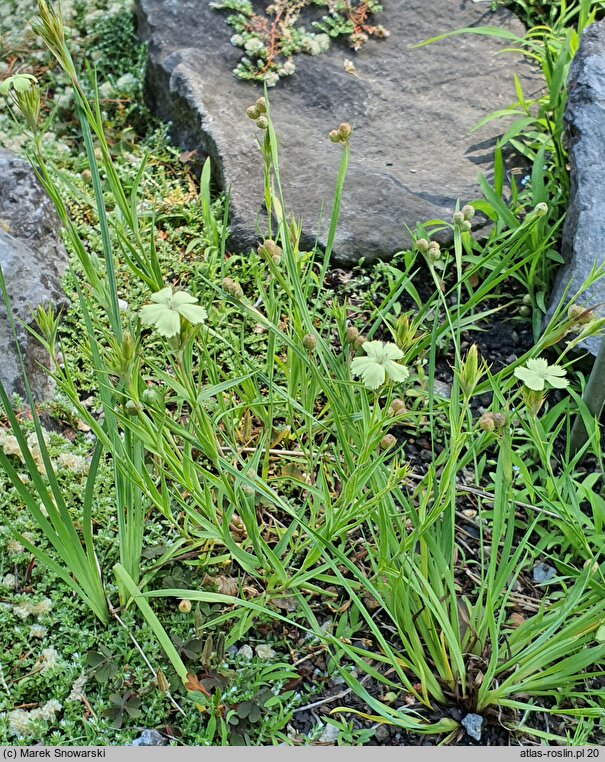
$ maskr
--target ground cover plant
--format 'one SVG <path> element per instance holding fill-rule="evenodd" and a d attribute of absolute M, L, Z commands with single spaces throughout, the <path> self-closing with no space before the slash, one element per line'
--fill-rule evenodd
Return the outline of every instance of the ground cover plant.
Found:
<path fill-rule="evenodd" d="M 391 261 L 345 273 L 331 271 L 329 261 L 350 152 L 358 149 L 350 124 L 326 125 L 326 136 L 342 154 L 326 251 L 304 251 L 280 186 L 278 136 L 268 98 L 252 99 L 247 114 L 261 128 L 258 160 L 263 162 L 270 226 L 255 252 L 233 253 L 227 245 L 228 199 L 212 194 L 210 163 L 202 162 L 199 185 L 149 120 L 147 140 L 137 145 L 128 125 L 149 119 L 79 71 L 61 18 L 42 0 L 34 28 L 56 60 L 55 81 L 69 151 L 60 152 L 49 139 L 42 71 L 10 67 L 2 86 L 21 135 L 64 224 L 73 267 L 66 283 L 74 305 L 66 315 L 38 314 L 39 337 L 49 351 L 58 394 L 51 406 L 17 406 L 0 390 L 4 414 L 0 454 L 5 528 L 2 617 L 10 640 L 2 661 L 3 740 L 66 743 L 127 742 L 142 728 L 157 728 L 174 743 L 418 743 L 421 736 L 442 744 L 481 739 L 493 743 L 598 743 L 602 737 L 604 632 L 602 451 L 599 424 L 582 394 L 587 383 L 574 351 L 582 337 L 603 331 L 603 319 L 583 308 L 581 292 L 556 311 L 545 331 L 539 329 L 554 265 L 567 196 L 561 122 L 566 68 L 599 3 L 579 3 L 518 43 L 541 62 L 547 90 L 534 104 L 520 96 L 510 112 L 525 111 L 495 151 L 495 181 L 482 183 L 483 197 L 453 208 L 451 219 L 417 226 L 414 246 Z M 510 142 L 531 162 L 526 183 L 506 175 L 502 152 Z M 505 315 L 510 326 L 511 355 L 494 352 L 484 332 Z M 494 221 L 487 240 L 470 236 L 470 219 L 479 212 Z M 577 449 L 568 440 L 579 413 L 588 435 Z M 127 44 L 127 67 L 141 66 L 141 53 Z M 434 235 L 447 227 L 454 244 L 441 248 Z M 129 29 L 126 17 L 117 12 L 111 29 Z M 117 35 L 100 31 L 98 50 Z"/>
<path fill-rule="evenodd" d="M 296 69 L 295 56 L 299 54 L 318 55 L 328 49 L 331 38 L 345 38 L 354 50 L 359 50 L 370 37 L 383 38 L 390 34 L 383 26 L 374 22 L 374 16 L 382 11 L 382 6 L 374 0 L 279 0 L 258 11 L 250 0 L 219 0 L 210 4 L 214 9 L 232 11 L 225 20 L 235 32 L 231 39 L 232 44 L 242 49 L 244 54 L 234 72 L 239 78 L 263 81 L 269 86 L 274 86 L 280 78 L 294 73 Z M 319 13 L 309 16 L 308 12 L 319 9 Z"/>

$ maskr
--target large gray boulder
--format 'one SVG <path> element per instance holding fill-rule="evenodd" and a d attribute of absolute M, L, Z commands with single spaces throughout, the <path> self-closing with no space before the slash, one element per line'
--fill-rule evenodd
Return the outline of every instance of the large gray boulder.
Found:
<path fill-rule="evenodd" d="M 40 305 L 49 306 L 59 309 L 66 304 L 66 298 L 61 288 L 61 278 L 67 267 L 68 259 L 60 238 L 59 221 L 51 202 L 44 192 L 29 164 L 25 161 L 4 150 L 0 150 L 0 263 L 6 282 L 13 315 L 16 319 L 18 342 L 25 361 L 27 375 L 36 399 L 43 400 L 51 394 L 52 385 L 43 367 L 48 367 L 48 357 L 40 345 L 20 322 L 33 326 L 32 312 Z M 8 393 L 24 396 L 25 392 L 16 349 L 4 306 L 0 299 L 0 379 Z"/>
<path fill-rule="evenodd" d="M 593 24 L 584 31 L 580 47 L 570 68 L 568 83 L 568 102 L 565 116 L 571 173 L 570 203 L 563 232 L 563 253 L 566 263 L 558 275 L 551 301 L 554 309 L 568 288 L 568 296 L 573 296 L 587 279 L 594 265 L 604 265 L 605 259 L 605 20 Z M 601 279 L 581 296 L 579 304 L 602 307 L 605 303 L 605 279 Z M 601 341 L 596 336 L 585 341 L 585 347 L 595 355 L 598 351 Z"/>
<path fill-rule="evenodd" d="M 515 101 L 512 72 L 519 71 L 519 57 L 511 54 L 496 55 L 505 43 L 490 37 L 468 34 L 417 49 L 413 45 L 435 35 L 468 26 L 491 25 L 524 35 L 522 22 L 503 8 L 494 13 L 483 3 L 446 0 L 387 0 L 379 20 L 391 33 L 387 40 L 370 40 L 356 55 L 344 44 L 333 43 L 329 51 L 315 57 L 297 56 L 297 71 L 270 91 L 271 107 L 281 143 L 281 168 L 289 211 L 302 220 L 305 245 L 326 241 L 332 197 L 341 149 L 327 140 L 327 133 L 344 120 L 353 124 L 352 151 L 334 257 L 341 264 L 390 256 L 411 242 L 405 227 L 436 218 L 450 220 L 456 199 L 466 202 L 478 197 L 477 175 L 490 171 L 494 137 L 502 127 L 496 122 L 471 133 L 480 118 Z M 225 22 L 225 13 L 209 8 L 209 0 L 135 0 L 141 38 L 150 41 L 147 92 L 158 115 L 172 123 L 172 139 L 184 149 L 196 149 L 212 157 L 219 185 L 232 188 L 232 246 L 252 246 L 264 228 L 262 167 L 256 141 L 260 133 L 243 112 L 262 92 L 258 85 L 236 79 L 232 72 L 242 52 L 230 44 L 231 29 Z M 524 68 L 520 84 L 529 95 L 538 87 Z M 344 60 L 355 58 L 356 76 L 345 71 Z"/>

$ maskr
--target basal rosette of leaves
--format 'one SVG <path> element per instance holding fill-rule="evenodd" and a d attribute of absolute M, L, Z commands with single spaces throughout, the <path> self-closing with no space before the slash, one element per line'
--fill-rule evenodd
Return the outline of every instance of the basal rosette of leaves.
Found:
<path fill-rule="evenodd" d="M 318 55 L 329 48 L 331 38 L 346 38 L 354 50 L 358 50 L 370 37 L 381 38 L 388 36 L 388 32 L 383 26 L 374 24 L 374 15 L 382 11 L 382 5 L 374 0 L 279 0 L 267 6 L 263 13 L 257 13 L 250 0 L 217 0 L 209 4 L 215 9 L 232 11 L 225 21 L 233 28 L 232 44 L 242 49 L 244 54 L 233 73 L 241 79 L 261 81 L 272 87 L 283 77 L 293 74 L 296 69 L 295 56 L 299 54 Z M 327 11 L 321 19 L 311 22 L 312 30 L 305 28 L 302 13 L 313 6 L 319 6 Z"/>

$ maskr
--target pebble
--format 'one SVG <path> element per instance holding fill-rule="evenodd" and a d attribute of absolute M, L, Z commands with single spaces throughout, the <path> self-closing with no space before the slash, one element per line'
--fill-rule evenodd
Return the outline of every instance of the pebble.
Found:
<path fill-rule="evenodd" d="M 379 743 L 383 743 L 389 740 L 390 735 L 389 728 L 385 725 L 379 725 L 375 731 L 375 740 Z"/>
<path fill-rule="evenodd" d="M 277 655 L 276 651 L 269 645 L 266 644 L 256 645 L 256 654 L 259 659 L 263 661 L 268 661 L 274 659 Z"/>
<path fill-rule="evenodd" d="M 319 743 L 335 743 L 338 737 L 339 733 L 339 729 L 335 726 L 330 724 L 325 726 L 319 738 Z"/>
<path fill-rule="evenodd" d="M 249 661 L 253 658 L 254 654 L 252 648 L 248 645 L 243 645 L 237 652 L 237 657 L 245 661 Z"/>
<path fill-rule="evenodd" d="M 470 737 L 477 741 L 481 740 L 483 717 L 477 714 L 469 713 L 462 719 L 461 723 Z"/>
<path fill-rule="evenodd" d="M 167 745 L 167 741 L 158 731 L 151 729 L 146 729 L 142 731 L 140 736 L 133 741 L 132 746 L 163 746 Z"/>
<path fill-rule="evenodd" d="M 532 573 L 534 582 L 539 583 L 545 583 L 553 579 L 557 573 L 555 568 L 543 562 L 538 562 L 533 568 Z"/>

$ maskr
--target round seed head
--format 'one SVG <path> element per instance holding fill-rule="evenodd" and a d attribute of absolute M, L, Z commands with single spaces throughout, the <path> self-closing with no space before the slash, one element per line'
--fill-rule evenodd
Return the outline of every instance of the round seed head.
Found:
<path fill-rule="evenodd" d="M 251 105 L 253 106 L 249 106 L 246 110 L 246 114 L 249 118 L 253 120 L 257 120 L 259 118 L 260 114 L 256 105 Z"/>
<path fill-rule="evenodd" d="M 395 436 L 391 434 L 387 434 L 380 440 L 380 447 L 383 451 L 391 448 L 397 444 L 397 440 Z"/>
<path fill-rule="evenodd" d="M 427 239 L 421 238 L 416 241 L 416 247 L 421 253 L 425 254 L 428 252 L 429 248 L 429 242 Z"/>
<path fill-rule="evenodd" d="M 465 205 L 461 210 L 465 220 L 469 220 L 473 218 L 475 216 L 476 212 L 475 208 L 471 205 Z"/>
<path fill-rule="evenodd" d="M 312 334 L 308 334 L 304 336 L 302 341 L 305 348 L 310 351 L 314 350 L 317 344 L 317 338 Z"/>
<path fill-rule="evenodd" d="M 462 211 L 456 211 L 453 216 L 453 220 L 455 225 L 460 225 L 466 220 Z"/>
<path fill-rule="evenodd" d="M 255 106 L 259 114 L 265 114 L 267 111 L 267 106 L 266 101 L 264 97 L 261 97 L 256 100 Z"/>
<path fill-rule="evenodd" d="M 256 125 L 259 129 L 263 130 L 267 129 L 268 125 L 268 120 L 266 116 L 262 115 L 256 120 Z"/>
<path fill-rule="evenodd" d="M 178 607 L 180 612 L 184 614 L 186 614 L 190 612 L 192 608 L 192 604 L 190 600 L 186 599 L 182 599 L 179 603 Z"/>
<path fill-rule="evenodd" d="M 354 343 L 358 338 L 360 334 L 359 333 L 358 329 L 353 326 L 349 326 L 346 330 L 345 335 L 345 340 L 350 343 Z"/>
<path fill-rule="evenodd" d="M 496 425 L 494 420 L 492 414 L 486 413 L 480 417 L 479 421 L 479 425 L 482 430 L 486 432 L 491 433 L 495 431 Z"/>

